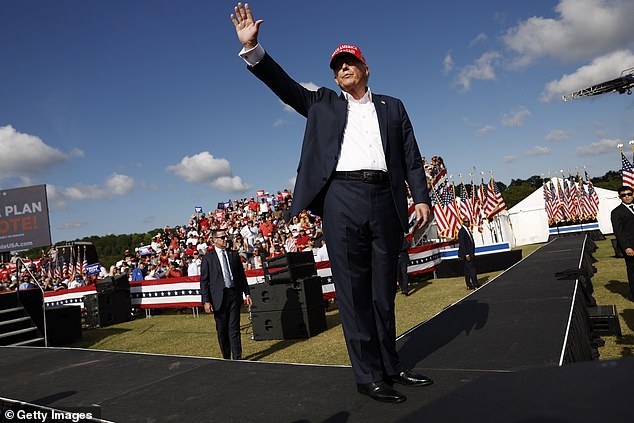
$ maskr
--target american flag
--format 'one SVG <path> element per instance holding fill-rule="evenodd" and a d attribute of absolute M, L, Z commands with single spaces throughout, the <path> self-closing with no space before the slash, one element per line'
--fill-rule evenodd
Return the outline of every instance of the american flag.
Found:
<path fill-rule="evenodd" d="M 553 184 L 551 179 L 548 184 L 550 193 L 550 197 L 553 204 L 553 223 L 557 223 L 564 220 L 563 205 L 559 192 L 560 192 L 554 184 Z M 557 180 L 558 184 L 559 182 L 558 178 Z"/>
<path fill-rule="evenodd" d="M 549 225 L 551 225 L 555 222 L 554 219 L 554 202 L 551 197 L 551 193 L 545 180 L 544 179 L 542 188 L 543 190 L 543 194 L 545 205 L 545 210 L 547 214 Z"/>
<path fill-rule="evenodd" d="M 474 193 L 474 214 L 476 219 L 479 232 L 484 231 L 482 226 L 484 215 L 484 210 L 486 203 L 486 186 L 484 183 L 483 179 L 481 179 L 481 183 L 477 191 L 477 197 Z"/>
<path fill-rule="evenodd" d="M 621 150 L 622 167 L 622 171 L 623 185 L 628 185 L 626 186 L 634 187 L 634 167 L 630 161 L 627 158 Z"/>
<path fill-rule="evenodd" d="M 416 211 L 415 209 L 415 205 L 412 204 L 409 208 L 408 211 L 408 232 L 406 236 L 407 239 L 409 240 L 413 237 L 414 233 L 414 228 L 417 221 Z"/>
<path fill-rule="evenodd" d="M 469 219 L 471 226 L 475 225 L 474 215 L 473 204 L 471 200 L 468 195 L 465 185 L 461 181 L 460 202 L 460 213 L 462 220 Z"/>
<path fill-rule="evenodd" d="M 562 200 L 564 208 L 565 214 L 567 220 L 573 222 L 576 218 L 576 214 L 573 202 L 572 202 L 570 189 L 568 183 L 568 179 L 562 178 L 563 191 L 562 192 Z"/>
<path fill-rule="evenodd" d="M 451 227 L 449 218 L 443 205 L 443 192 L 439 195 L 436 189 L 432 186 L 433 195 L 431 196 L 432 204 L 433 211 L 436 222 L 437 229 L 439 237 L 447 238 L 451 236 L 446 235 L 450 232 Z"/>
<path fill-rule="evenodd" d="M 443 168 L 439 169 L 435 167 L 432 171 L 431 177 L 432 181 L 432 187 L 437 190 L 441 190 L 443 183 L 444 183 L 447 172 L 446 168 Z"/>
<path fill-rule="evenodd" d="M 579 193 L 580 200 L 579 202 L 582 216 L 586 219 L 594 219 L 594 214 L 592 208 L 591 201 L 588 194 L 585 189 L 582 180 L 579 180 L 577 189 Z"/>
<path fill-rule="evenodd" d="M 86 249 L 84 246 L 83 255 L 82 268 L 82 272 L 87 268 L 88 264 L 88 262 L 86 253 Z"/>
<path fill-rule="evenodd" d="M 585 176 L 587 183 L 588 195 L 590 200 L 591 208 L 595 217 L 595 219 L 598 213 L 599 205 L 599 198 L 589 177 L 588 176 L 587 172 L 586 171 Z"/>
<path fill-rule="evenodd" d="M 460 221 L 459 214 L 458 210 L 456 206 L 454 190 L 449 188 L 447 185 L 441 195 L 442 205 L 445 211 L 445 215 L 447 216 L 448 224 L 448 230 L 445 237 L 452 239 L 456 237 L 460 227 Z"/>
<path fill-rule="evenodd" d="M 488 193 L 487 197 L 485 210 L 487 219 L 491 219 L 505 209 L 506 209 L 506 205 L 502 197 L 497 185 L 492 176 L 488 188 L 487 193 Z"/>

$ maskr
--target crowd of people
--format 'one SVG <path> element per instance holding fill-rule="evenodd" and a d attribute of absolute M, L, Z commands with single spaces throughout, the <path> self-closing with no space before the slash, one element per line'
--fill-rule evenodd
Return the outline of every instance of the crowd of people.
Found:
<path fill-rule="evenodd" d="M 257 197 L 245 198 L 221 204 L 217 210 L 192 215 L 186 224 L 174 227 L 164 226 L 154 237 L 150 245 L 137 247 L 134 251 L 125 251 L 123 258 L 110 268 L 110 275 L 130 274 L 130 280 L 153 279 L 199 275 L 202 256 L 213 248 L 212 235 L 216 230 L 223 230 L 227 233 L 230 248 L 238 252 L 245 270 L 259 269 L 267 258 L 291 252 L 311 251 L 316 261 L 328 261 L 327 250 L 323 236 L 320 217 L 312 215 L 305 211 L 298 216 L 290 218 L 291 193 L 285 190 L 274 194 L 263 193 Z"/>

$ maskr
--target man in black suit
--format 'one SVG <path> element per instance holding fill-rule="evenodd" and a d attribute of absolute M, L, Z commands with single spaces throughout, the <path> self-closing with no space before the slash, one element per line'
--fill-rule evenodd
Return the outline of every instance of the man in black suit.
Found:
<path fill-rule="evenodd" d="M 629 298 L 634 301 L 634 204 L 633 189 L 629 186 L 623 186 L 618 190 L 618 194 L 621 199 L 622 203 L 611 211 L 611 220 L 618 247 L 622 252 L 625 260 L 631 297 Z"/>
<path fill-rule="evenodd" d="M 206 253 L 202 258 L 201 267 L 200 283 L 202 300 L 206 314 L 214 312 L 218 339 L 223 358 L 227 359 L 242 360 L 242 353 L 240 330 L 240 309 L 243 302 L 243 293 L 246 297 L 247 306 L 252 304 L 249 288 L 242 263 L 237 252 L 227 249 L 227 234 L 223 231 L 215 231 L 214 236 L 214 249 Z"/>
<path fill-rule="evenodd" d="M 477 278 L 477 273 L 475 261 L 475 243 L 472 234 L 469 229 L 470 222 L 469 218 L 465 218 L 458 234 L 459 247 L 458 252 L 458 258 L 464 262 L 464 269 L 465 281 L 468 289 L 475 289 L 480 287 Z"/>
<path fill-rule="evenodd" d="M 238 3 L 231 17 L 243 49 L 240 54 L 247 63 L 250 71 L 260 79 L 285 103 L 307 118 L 291 213 L 296 216 L 302 209 L 308 209 L 322 217 L 342 325 L 358 391 L 380 401 L 401 403 L 407 397 L 391 387 L 392 383 L 421 386 L 432 384 L 430 379 L 402 368 L 395 346 L 396 327 L 394 311 L 396 263 L 404 232 L 408 230 L 407 196 L 407 182 L 412 193 L 418 218 L 417 227 L 424 227 L 430 216 L 429 198 L 421 158 L 410 121 L 401 100 L 373 93 L 368 88 L 369 69 L 357 45 L 341 44 L 330 57 L 330 64 L 336 84 L 342 89 L 341 95 L 325 87 L 311 92 L 292 79 L 264 50 L 258 42 L 258 33 L 262 20 L 255 21 L 248 6 Z"/>

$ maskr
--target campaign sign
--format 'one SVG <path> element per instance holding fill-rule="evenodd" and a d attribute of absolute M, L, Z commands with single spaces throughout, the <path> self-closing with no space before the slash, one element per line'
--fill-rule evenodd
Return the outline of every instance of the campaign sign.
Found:
<path fill-rule="evenodd" d="M 101 269 L 101 265 L 98 263 L 93 263 L 95 264 L 91 264 L 85 267 L 86 275 L 89 276 L 96 274 L 99 274 Z"/>
<path fill-rule="evenodd" d="M 21 188 L 0 190 L 0 252 L 16 251 L 51 245 L 47 198 L 45 185 L 38 185 Z"/>

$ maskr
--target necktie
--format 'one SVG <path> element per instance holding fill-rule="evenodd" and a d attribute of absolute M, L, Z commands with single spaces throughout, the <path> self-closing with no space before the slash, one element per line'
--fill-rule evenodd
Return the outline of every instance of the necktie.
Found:
<path fill-rule="evenodd" d="M 232 287 L 232 282 L 231 278 L 229 265 L 226 252 L 225 250 L 222 250 L 220 254 L 222 258 L 223 262 L 223 277 L 225 285 L 225 287 L 230 288 Z"/>

